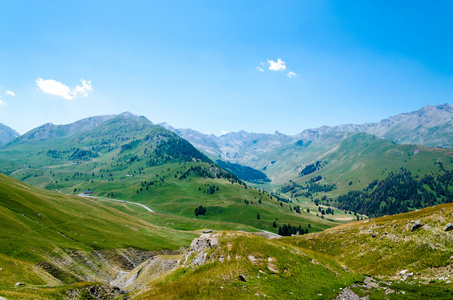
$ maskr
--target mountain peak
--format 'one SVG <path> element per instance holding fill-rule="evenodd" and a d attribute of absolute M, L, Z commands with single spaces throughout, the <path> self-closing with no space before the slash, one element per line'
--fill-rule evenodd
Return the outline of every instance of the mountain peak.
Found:
<path fill-rule="evenodd" d="M 7 126 L 2 123 L 0 123 L 0 145 L 6 144 L 10 142 L 12 140 L 16 138 L 20 135 L 18 132 L 11 128 Z"/>

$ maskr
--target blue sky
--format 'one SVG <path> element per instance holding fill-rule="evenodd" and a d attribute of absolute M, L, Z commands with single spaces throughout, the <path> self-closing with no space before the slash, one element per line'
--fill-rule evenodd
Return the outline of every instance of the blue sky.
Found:
<path fill-rule="evenodd" d="M 191 128 L 210 134 L 243 130 L 257 132 L 296 134 L 307 128 L 348 123 L 376 122 L 395 114 L 417 110 L 426 105 L 453 103 L 453 1 L 156 1 L 25 1 L 0 1 L 0 121 L 22 133 L 45 123 L 66 124 L 89 116 L 120 113 L 126 111 L 145 116 L 155 123 L 166 122 L 177 128 Z"/>

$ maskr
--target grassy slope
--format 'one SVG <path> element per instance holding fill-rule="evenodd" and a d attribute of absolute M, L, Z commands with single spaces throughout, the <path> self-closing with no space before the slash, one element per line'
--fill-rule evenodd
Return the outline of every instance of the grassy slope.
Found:
<path fill-rule="evenodd" d="M 148 160 L 167 156 L 166 152 L 157 157 L 153 151 L 158 144 L 179 140 L 177 136 L 158 126 L 144 126 L 122 118 L 110 120 L 105 124 L 87 132 L 71 137 L 62 137 L 39 141 L 18 142 L 0 149 L 0 168 L 12 176 L 29 184 L 52 190 L 58 190 L 67 194 L 76 194 L 89 189 L 94 191 L 94 195 L 139 202 L 147 205 L 155 211 L 169 215 L 175 216 L 169 223 L 174 228 L 192 230 L 206 228 L 205 224 L 221 229 L 264 229 L 277 232 L 271 225 L 277 217 L 279 223 L 289 223 L 294 226 L 300 225 L 306 227 L 310 224 L 314 230 L 321 230 L 334 226 L 333 222 L 322 220 L 306 213 L 299 215 L 291 211 L 286 204 L 282 207 L 265 193 L 237 184 L 233 184 L 223 178 L 204 178 L 193 174 L 184 179 L 178 179 L 190 167 L 201 167 L 209 170 L 213 168 L 209 163 L 197 162 L 169 162 L 155 166 L 147 164 Z M 98 154 L 84 160 L 69 160 L 75 148 L 94 151 Z M 193 222 L 195 208 L 200 205 L 207 206 L 207 215 L 196 218 L 207 222 Z M 213 184 L 220 189 L 212 195 L 202 192 Z M 129 149 L 121 148 L 125 145 L 137 140 L 141 141 Z M 155 182 L 147 188 L 140 184 L 144 182 Z M 246 198 L 253 206 L 243 204 Z M 202 155 L 196 149 L 191 154 Z M 140 158 L 130 163 L 132 157 Z M 161 221 L 157 220 L 158 224 L 165 225 Z M 262 204 L 257 203 L 262 197 Z M 261 219 L 256 219 L 259 212 Z M 148 221 L 154 220 L 145 216 Z M 180 217 L 185 217 L 182 223 Z"/>
<path fill-rule="evenodd" d="M 322 232 L 306 236 L 285 238 L 286 243 L 330 255 L 353 270 L 362 273 L 389 278 L 398 278 L 397 273 L 404 269 L 414 272 L 420 277 L 432 278 L 436 276 L 449 276 L 453 267 L 451 258 L 453 254 L 452 232 L 443 231 L 447 223 L 453 222 L 453 204 L 449 203 L 408 213 L 345 224 Z M 411 233 L 412 221 L 419 220 L 425 226 Z"/>
<path fill-rule="evenodd" d="M 389 141 L 377 138 L 373 136 L 365 134 L 357 134 L 349 137 L 340 144 L 338 150 L 324 158 L 330 163 L 325 168 L 311 175 L 320 175 L 327 178 L 329 182 L 335 183 L 338 187 L 337 194 L 364 188 L 370 182 L 375 179 L 384 179 L 390 171 L 396 171 L 402 167 L 404 167 L 411 171 L 413 175 L 438 174 L 442 171 L 436 163 L 441 161 L 446 169 L 453 169 L 453 159 L 452 161 L 453 150 L 436 148 L 429 148 L 418 145 L 396 145 Z M 351 185 L 348 184 L 352 181 Z"/>
<path fill-rule="evenodd" d="M 88 199 L 60 194 L 55 192 L 42 190 L 28 186 L 7 176 L 0 174 L 0 244 L 0 265 L 3 269 L 0 273 L 0 282 L 4 285 L 11 285 L 18 281 L 24 281 L 30 284 L 44 284 L 42 277 L 37 275 L 33 270 L 36 263 L 46 260 L 49 256 L 58 255 L 58 249 L 71 249 L 85 251 L 91 251 L 95 249 L 114 249 L 131 247 L 150 250 L 166 249 L 177 249 L 188 244 L 194 235 L 169 229 L 164 230 L 149 223 Z"/>
<path fill-rule="evenodd" d="M 402 167 L 406 168 L 414 175 L 434 174 L 434 175 L 442 173 L 440 168 L 438 162 L 442 162 L 445 169 L 449 170 L 453 169 L 453 150 L 436 148 L 429 148 L 418 145 L 397 145 L 389 141 L 385 140 L 366 134 L 357 134 L 349 137 L 336 146 L 334 150 L 316 158 L 311 163 L 317 160 L 329 162 L 321 169 L 311 174 L 302 177 L 297 176 L 292 181 L 301 185 L 306 185 L 306 181 L 318 175 L 324 177 L 319 183 L 336 184 L 336 189 L 330 192 L 321 192 L 315 195 L 314 198 L 320 198 L 324 195 L 333 198 L 346 193 L 352 190 L 361 190 L 365 187 L 372 181 L 376 179 L 383 179 L 387 177 L 388 173 L 397 171 Z M 311 199 L 303 197 L 297 197 L 292 200 L 296 201 L 312 203 Z M 313 210 L 314 206 L 304 205 Z M 288 192 L 287 196 L 292 196 Z"/>
<path fill-rule="evenodd" d="M 220 239 L 220 249 L 208 254 L 214 262 L 206 264 L 196 268 L 186 267 L 181 268 L 160 282 L 154 282 L 147 292 L 137 295 L 136 299 L 232 299 L 236 298 L 247 299 L 256 299 L 256 295 L 282 299 L 308 299 L 321 298 L 317 295 L 322 293 L 322 298 L 331 299 L 335 297 L 342 288 L 349 285 L 356 280 L 360 280 L 362 276 L 345 272 L 343 268 L 330 257 L 293 246 L 283 245 L 277 240 L 270 240 L 250 235 L 246 235 L 223 233 Z M 244 276 L 248 282 L 243 282 L 238 279 L 240 273 Z M 224 258 L 223 262 L 218 261 L 220 257 Z"/>

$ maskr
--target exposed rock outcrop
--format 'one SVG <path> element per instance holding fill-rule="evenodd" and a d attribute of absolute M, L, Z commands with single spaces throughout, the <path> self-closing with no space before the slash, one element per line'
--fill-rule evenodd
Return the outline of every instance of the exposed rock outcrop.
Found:
<path fill-rule="evenodd" d="M 216 250 L 219 246 L 219 242 L 218 238 L 216 234 L 212 235 L 213 234 L 204 234 L 199 237 L 193 240 L 186 256 L 184 264 L 190 266 L 198 266 L 204 263 L 210 259 L 212 255 L 209 255 L 208 252 L 212 252 L 212 250 Z"/>

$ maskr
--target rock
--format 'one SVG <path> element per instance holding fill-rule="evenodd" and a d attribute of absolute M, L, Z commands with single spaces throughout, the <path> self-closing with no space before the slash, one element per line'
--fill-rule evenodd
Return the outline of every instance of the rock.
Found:
<path fill-rule="evenodd" d="M 18 282 L 14 285 L 17 286 L 25 286 L 25 283 L 19 282 Z"/>
<path fill-rule="evenodd" d="M 400 271 L 397 275 L 401 276 L 405 274 L 408 270 L 404 270 Z"/>
<path fill-rule="evenodd" d="M 239 280 L 244 281 L 242 282 L 247 282 L 246 277 L 245 279 L 244 275 L 240 274 L 239 276 Z"/>
<path fill-rule="evenodd" d="M 372 236 L 373 238 L 376 237 L 376 234 L 373 233 Z"/>
<path fill-rule="evenodd" d="M 410 272 L 412 273 L 407 273 L 403 275 L 403 280 L 407 280 L 409 278 L 414 276 L 414 273 Z"/>
<path fill-rule="evenodd" d="M 208 234 L 204 234 L 199 237 L 193 240 L 190 247 L 188 253 L 187 251 L 184 264 L 188 264 L 191 266 L 198 266 L 203 264 L 210 258 L 207 254 L 213 250 L 217 249 L 219 246 L 219 241 L 215 235 Z M 193 259 L 192 261 L 188 261 L 191 256 Z"/>
<path fill-rule="evenodd" d="M 411 231 L 412 232 L 422 227 L 423 225 L 420 220 L 418 220 L 410 222 L 415 224 L 413 226 L 412 224 Z"/>
<path fill-rule="evenodd" d="M 449 223 L 445 226 L 444 231 L 448 231 L 453 230 L 453 227 L 452 223 Z"/>

